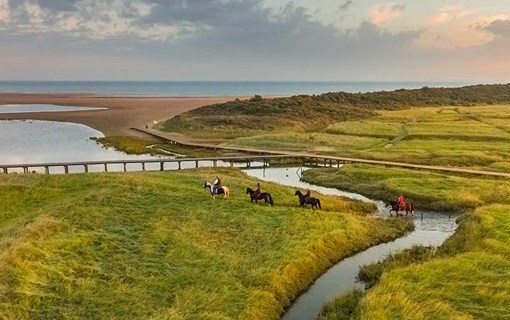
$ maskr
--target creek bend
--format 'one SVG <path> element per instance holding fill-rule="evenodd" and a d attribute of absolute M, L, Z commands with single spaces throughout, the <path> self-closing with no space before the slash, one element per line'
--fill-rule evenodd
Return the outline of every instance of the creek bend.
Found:
<path fill-rule="evenodd" d="M 415 230 L 400 238 L 388 243 L 377 245 L 343 260 L 332 267 L 321 276 L 300 296 L 295 301 L 283 316 L 282 320 L 297 320 L 316 319 L 325 304 L 335 298 L 356 289 L 363 290 L 364 288 L 362 283 L 357 282 L 356 277 L 359 271 L 360 266 L 378 262 L 391 254 L 416 245 L 431 246 L 436 247 L 440 245 L 455 232 L 456 226 L 455 218 L 450 218 L 443 213 L 419 211 L 419 207 L 414 218 Z M 318 186 L 304 182 L 300 180 L 300 172 L 308 168 L 289 167 L 285 168 L 248 169 L 243 171 L 248 175 L 260 179 L 298 188 L 309 188 L 322 194 L 342 196 L 353 199 L 372 202 L 377 206 L 378 210 L 376 214 L 382 217 L 389 216 L 388 210 L 381 201 L 374 201 L 355 193 L 345 192 L 337 189 Z"/>

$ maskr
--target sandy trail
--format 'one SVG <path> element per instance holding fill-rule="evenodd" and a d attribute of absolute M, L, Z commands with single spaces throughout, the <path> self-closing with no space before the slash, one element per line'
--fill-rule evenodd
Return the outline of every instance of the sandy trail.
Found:
<path fill-rule="evenodd" d="M 50 104 L 70 106 L 100 107 L 109 109 L 100 110 L 65 112 L 14 113 L 8 114 L 0 114 L 0 120 L 27 119 L 58 121 L 80 123 L 86 125 L 102 132 L 107 136 L 133 134 L 128 128 L 135 127 L 143 127 L 147 124 L 151 125 L 154 120 L 161 120 L 170 118 L 178 114 L 206 105 L 225 102 L 239 98 L 243 99 L 248 97 L 234 97 L 230 96 L 214 97 L 161 97 L 139 96 L 114 96 L 91 94 L 34 94 L 12 93 L 0 93 L 0 105 L 5 104 Z"/>

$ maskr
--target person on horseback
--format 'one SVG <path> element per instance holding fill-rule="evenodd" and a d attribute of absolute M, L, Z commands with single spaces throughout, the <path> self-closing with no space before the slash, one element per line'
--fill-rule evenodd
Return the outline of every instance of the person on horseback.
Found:
<path fill-rule="evenodd" d="M 260 188 L 260 183 L 257 183 L 256 190 L 255 188 L 253 195 L 254 193 L 253 197 L 256 199 L 258 199 L 259 198 L 261 193 Z"/>
<path fill-rule="evenodd" d="M 216 178 L 214 182 L 213 183 L 213 194 L 216 194 L 217 193 L 217 189 L 221 188 L 221 180 L 217 175 Z"/>
<path fill-rule="evenodd" d="M 400 195 L 397 200 L 398 205 L 401 211 L 405 210 L 405 200 L 403 194 L 400 194 Z"/>
<path fill-rule="evenodd" d="M 305 200 L 311 197 L 311 192 L 309 188 L 308 187 L 305 195 L 305 197 L 304 195 Z"/>

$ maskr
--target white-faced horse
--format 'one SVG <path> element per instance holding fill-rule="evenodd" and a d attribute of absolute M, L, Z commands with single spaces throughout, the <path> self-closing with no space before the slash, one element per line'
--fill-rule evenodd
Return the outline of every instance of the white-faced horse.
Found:
<path fill-rule="evenodd" d="M 223 194 L 224 195 L 223 199 L 225 199 L 229 197 L 229 191 L 228 187 L 224 186 L 222 186 L 214 190 L 214 185 L 211 183 L 207 181 L 204 182 L 204 187 L 202 188 L 208 188 L 210 192 L 212 197 L 215 198 L 215 195 Z"/>

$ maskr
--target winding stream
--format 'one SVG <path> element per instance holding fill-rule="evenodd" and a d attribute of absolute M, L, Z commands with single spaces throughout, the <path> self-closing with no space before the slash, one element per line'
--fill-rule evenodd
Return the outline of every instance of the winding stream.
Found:
<path fill-rule="evenodd" d="M 356 277 L 360 266 L 380 261 L 392 253 L 417 245 L 432 246 L 439 246 L 456 230 L 455 218 L 450 218 L 442 213 L 417 211 L 414 218 L 415 230 L 405 236 L 388 243 L 381 244 L 370 248 L 351 257 L 345 259 L 336 264 L 314 282 L 307 291 L 300 296 L 283 316 L 282 320 L 297 320 L 316 319 L 325 304 L 334 298 L 356 289 L 363 290 L 363 284 L 356 281 Z M 378 209 L 377 215 L 388 216 L 388 210 L 381 201 L 373 201 L 361 195 L 332 188 L 323 187 L 300 181 L 300 168 L 294 168 L 282 168 L 248 169 L 243 171 L 250 176 L 264 180 L 304 189 L 308 188 L 323 194 L 341 196 L 375 203 Z"/>

